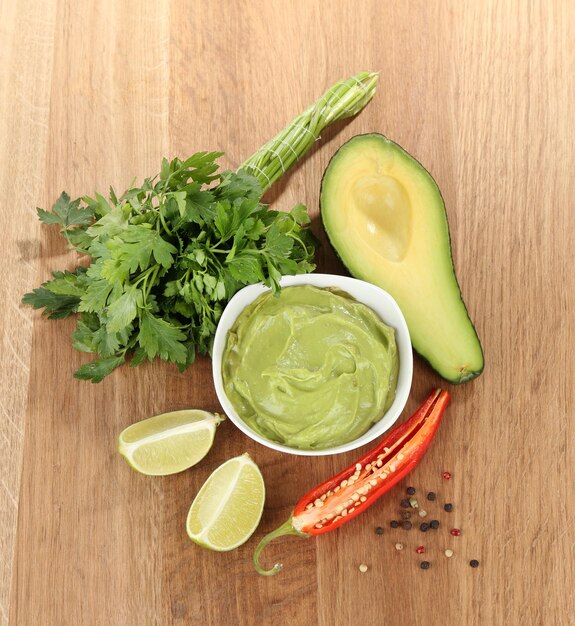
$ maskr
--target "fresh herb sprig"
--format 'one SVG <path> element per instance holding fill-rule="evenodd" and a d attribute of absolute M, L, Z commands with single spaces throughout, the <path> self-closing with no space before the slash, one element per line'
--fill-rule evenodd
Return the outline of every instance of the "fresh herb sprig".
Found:
<path fill-rule="evenodd" d="M 119 198 L 111 188 L 108 199 L 100 195 L 72 200 L 64 192 L 49 212 L 38 208 L 38 217 L 46 224 L 57 224 L 70 244 L 90 257 L 90 266 L 53 274 L 53 278 L 24 296 L 23 302 L 43 311 L 51 319 L 63 318 L 73 313 L 79 313 L 72 344 L 80 351 L 98 354 L 97 359 L 80 367 L 74 375 L 78 378 L 99 382 L 130 357 L 132 367 L 157 357 L 175 363 L 181 371 L 194 361 L 196 353 L 209 354 L 216 326 L 226 303 L 239 288 L 262 280 L 277 293 L 281 275 L 312 272 L 315 248 L 313 235 L 305 227 L 310 221 L 304 205 L 297 205 L 288 213 L 270 210 L 261 201 L 262 190 L 257 179 L 244 171 L 218 173 L 217 159 L 222 153 L 200 152 L 185 160 L 163 160 L 160 174 L 127 191 Z"/>

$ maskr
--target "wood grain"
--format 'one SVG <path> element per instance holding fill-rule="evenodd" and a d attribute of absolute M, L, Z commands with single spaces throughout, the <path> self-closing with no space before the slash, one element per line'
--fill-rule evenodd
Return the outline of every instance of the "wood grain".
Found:
<path fill-rule="evenodd" d="M 575 246 L 574 185 L 575 11 L 571 2 L 510 0 L 388 3 L 255 2 L 31 1 L 0 5 L 0 134 L 1 229 L 6 243 L 1 272 L 0 495 L 0 625 L 282 624 L 354 625 L 575 624 L 573 491 L 575 287 L 571 258 Z M 325 135 L 314 151 L 268 194 L 275 208 L 287 208 L 303 200 L 317 218 L 319 181 L 333 151 L 353 134 L 377 130 L 396 140 L 429 168 L 444 194 L 450 222 L 455 263 L 462 290 L 486 352 L 486 370 L 479 380 L 451 389 L 454 400 L 434 445 L 408 482 L 456 503 L 451 516 L 429 506 L 442 520 L 442 529 L 425 537 L 432 569 L 420 571 L 414 548 L 423 539 L 419 531 L 372 531 L 395 516 L 405 481 L 355 522 L 317 540 L 285 539 L 270 547 L 266 560 L 284 559 L 285 570 L 273 580 L 256 576 L 250 556 L 260 536 L 284 520 L 301 493 L 354 459 L 355 453 L 324 459 L 289 458 L 256 445 L 225 422 L 206 461 L 183 475 L 154 479 L 132 473 L 116 452 L 116 436 L 128 423 L 159 412 L 186 407 L 218 408 L 207 359 L 199 360 L 184 376 L 161 364 L 121 369 L 98 386 L 73 380 L 72 373 L 85 358 L 70 347 L 71 321 L 49 322 L 19 305 L 22 293 L 74 259 L 54 233 L 37 225 L 34 207 L 47 205 L 65 188 L 71 195 L 125 185 L 157 170 L 161 156 L 225 148 L 224 166 L 235 167 L 332 82 L 362 69 L 381 71 L 377 97 L 357 119 Z M 247 450 L 260 465 L 269 491 L 261 527 L 245 546 L 227 555 L 205 552 L 189 542 L 184 531 L 185 514 L 199 486 L 219 463 Z M 408 413 L 441 381 L 417 358 Z M 313 228 L 324 244 L 319 253 L 320 270 L 342 272 L 315 218 Z M 447 534 L 450 525 L 464 529 L 458 540 Z M 444 468 L 454 472 L 450 483 L 440 480 Z M 456 553 L 449 562 L 441 553 L 449 545 Z M 470 557 L 482 561 L 477 571 L 467 565 Z M 393 548 L 397 540 L 407 545 L 400 553 Z"/>
<path fill-rule="evenodd" d="M 39 11 L 40 2 L 29 2 L 18 7 L 15 3 L 1 2 L 0 7 L 0 38 L 2 49 L 0 68 L 0 224 L 3 241 L 3 255 L 0 267 L 0 333 L 0 516 L 0 625 L 7 626 L 16 529 L 29 382 L 33 315 L 20 306 L 21 294 L 33 287 L 38 277 L 39 260 L 43 253 L 34 207 L 43 201 L 46 176 L 46 147 L 48 139 L 49 95 L 53 62 L 55 6 Z"/>

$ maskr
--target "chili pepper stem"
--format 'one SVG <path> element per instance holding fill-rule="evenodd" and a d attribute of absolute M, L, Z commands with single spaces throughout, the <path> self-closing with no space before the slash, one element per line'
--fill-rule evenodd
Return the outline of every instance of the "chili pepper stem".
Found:
<path fill-rule="evenodd" d="M 307 535 L 296 530 L 293 525 L 291 514 L 287 521 L 279 527 L 262 538 L 255 551 L 253 557 L 253 561 L 256 571 L 260 574 L 266 576 L 271 576 L 276 574 L 282 569 L 283 565 L 282 563 L 277 563 L 270 569 L 265 569 L 260 565 L 259 558 L 261 553 L 270 542 L 278 537 L 291 534 L 302 537 L 306 537 Z"/>

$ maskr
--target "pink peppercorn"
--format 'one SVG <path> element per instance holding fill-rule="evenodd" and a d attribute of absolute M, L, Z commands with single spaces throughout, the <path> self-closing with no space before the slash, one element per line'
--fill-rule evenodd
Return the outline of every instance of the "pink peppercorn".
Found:
<path fill-rule="evenodd" d="M 421 545 L 416 548 L 416 553 L 419 554 L 423 554 L 425 551 L 425 547 Z"/>
<path fill-rule="evenodd" d="M 444 480 L 450 480 L 452 476 L 451 472 L 445 471 L 442 476 Z"/>
<path fill-rule="evenodd" d="M 453 536 L 460 536 L 461 534 L 461 530 L 457 528 L 454 528 L 450 530 L 450 534 Z"/>

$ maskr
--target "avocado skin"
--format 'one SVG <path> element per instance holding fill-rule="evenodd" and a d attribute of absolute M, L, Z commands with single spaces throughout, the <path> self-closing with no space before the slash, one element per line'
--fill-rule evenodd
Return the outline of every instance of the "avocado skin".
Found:
<path fill-rule="evenodd" d="M 484 350 L 475 327 L 465 304 L 455 270 L 452 253 L 451 242 L 451 235 L 447 213 L 445 209 L 445 202 L 436 181 L 428 170 L 410 153 L 401 146 L 381 133 L 372 132 L 355 135 L 340 146 L 332 156 L 322 176 L 320 187 L 320 215 L 323 227 L 327 235 L 329 242 L 337 257 L 352 276 L 363 280 L 362 276 L 357 276 L 352 270 L 340 252 L 326 223 L 323 203 L 324 187 L 329 184 L 330 165 L 337 160 L 339 153 L 349 147 L 348 144 L 357 140 L 374 137 L 382 139 L 404 153 L 429 176 L 443 205 L 443 212 L 447 226 L 448 248 L 447 252 L 457 290 L 469 324 L 475 335 L 481 355 L 481 368 L 462 372 L 460 376 L 448 377 L 434 364 L 433 359 L 427 357 L 419 351 L 417 345 L 412 343 L 414 350 L 422 360 L 428 363 L 430 367 L 444 379 L 452 384 L 457 385 L 473 380 L 483 373 L 485 365 Z M 387 290 L 392 296 L 392 292 Z"/>

